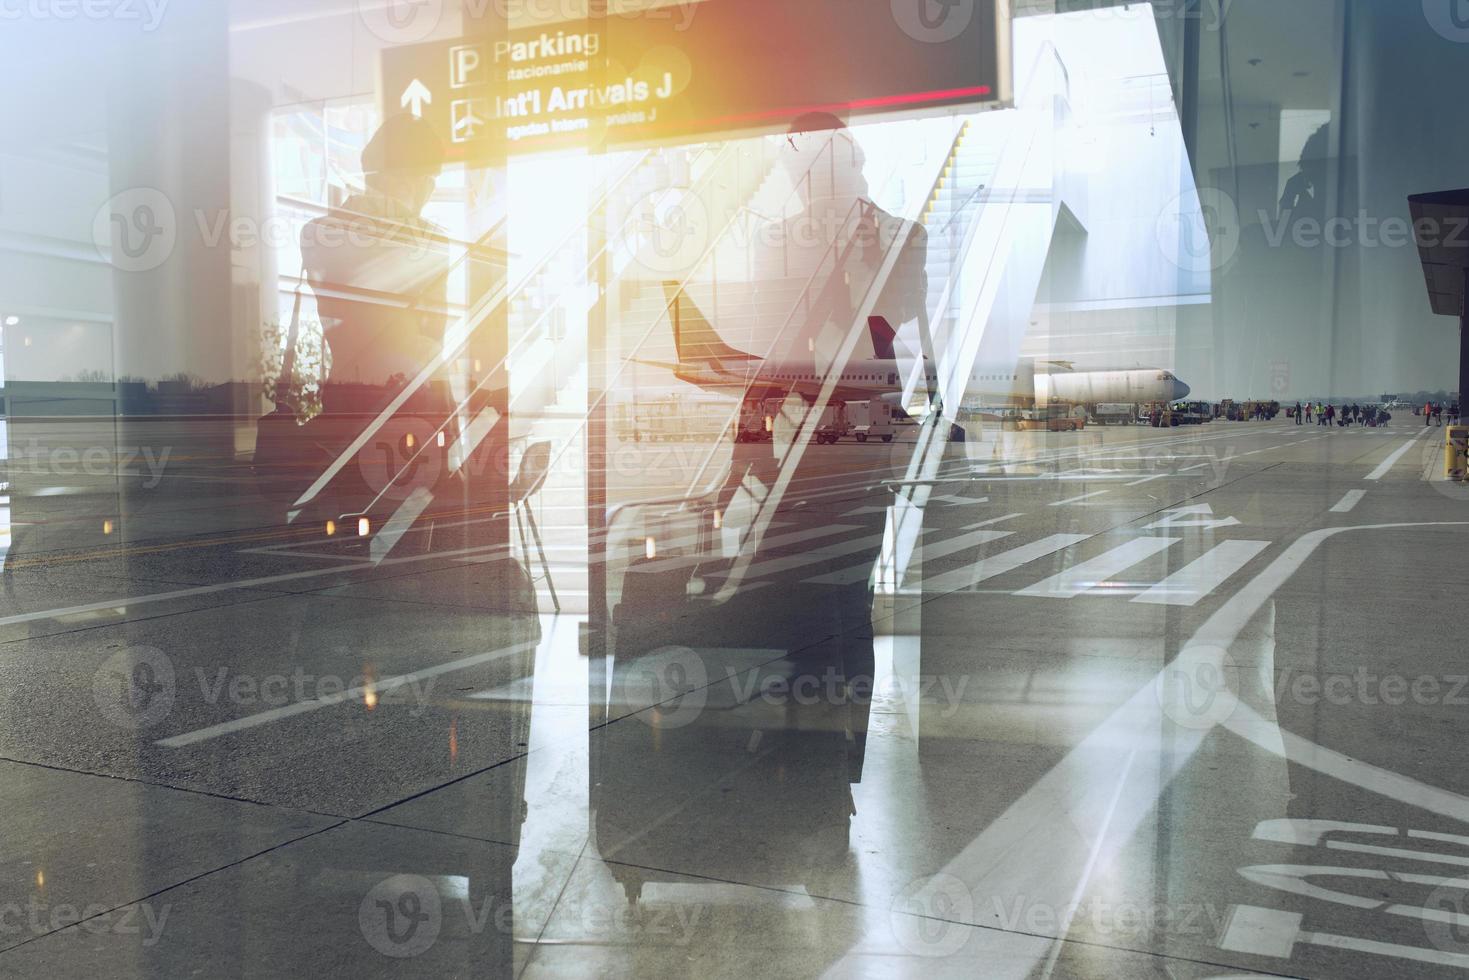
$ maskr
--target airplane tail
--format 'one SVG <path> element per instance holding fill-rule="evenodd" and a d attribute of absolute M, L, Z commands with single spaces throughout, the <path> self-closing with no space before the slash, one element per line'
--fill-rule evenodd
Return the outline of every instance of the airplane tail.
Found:
<path fill-rule="evenodd" d="M 677 282 L 664 282 L 678 359 L 681 364 L 715 359 L 760 360 L 757 356 L 733 348 L 727 345 L 694 302 L 682 291 Z"/>
<path fill-rule="evenodd" d="M 896 360 L 894 345 L 897 334 L 885 317 L 879 316 L 870 316 L 868 325 L 875 352 L 874 356 L 878 360 L 887 361 Z"/>

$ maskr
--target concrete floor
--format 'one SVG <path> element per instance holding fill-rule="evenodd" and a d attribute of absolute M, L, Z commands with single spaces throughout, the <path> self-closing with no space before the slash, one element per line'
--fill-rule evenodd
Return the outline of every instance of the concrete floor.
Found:
<path fill-rule="evenodd" d="M 848 444 L 817 449 L 744 570 L 681 561 L 675 529 L 651 559 L 629 565 L 620 539 L 607 572 L 621 586 L 608 643 L 581 612 L 554 613 L 518 557 L 493 550 L 415 550 L 373 568 L 337 545 L 271 531 L 268 505 L 241 494 L 234 460 L 181 450 L 160 475 L 60 474 L 54 453 L 10 470 L 10 537 L 0 621 L 0 976 L 515 976 L 1330 977 L 1441 976 L 1469 967 L 1469 775 L 1457 752 L 1469 725 L 1469 673 L 1457 598 L 1469 532 L 1469 492 L 1436 480 L 1442 433 L 1405 422 L 1386 431 L 1225 422 L 1182 431 L 1121 428 L 970 443 L 918 493 L 923 515 L 884 536 L 896 450 Z M 867 646 L 864 578 L 876 556 L 880 575 Z"/>

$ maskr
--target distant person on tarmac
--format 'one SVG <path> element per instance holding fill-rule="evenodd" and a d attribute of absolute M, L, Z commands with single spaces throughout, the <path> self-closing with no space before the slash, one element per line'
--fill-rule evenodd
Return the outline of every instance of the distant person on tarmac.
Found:
<path fill-rule="evenodd" d="M 1295 422 L 1298 426 L 1303 424 L 1303 420 L 1302 416 L 1303 408 L 1302 404 L 1298 401 L 1295 406 L 1294 415 Z"/>
<path fill-rule="evenodd" d="M 1432 403 L 1429 402 L 1424 405 L 1422 412 L 1425 422 L 1425 428 L 1431 424 L 1432 416 Z"/>
<path fill-rule="evenodd" d="M 1443 407 L 1442 403 L 1439 403 L 1434 406 L 1434 422 L 1436 426 L 1442 426 L 1443 411 Z"/>

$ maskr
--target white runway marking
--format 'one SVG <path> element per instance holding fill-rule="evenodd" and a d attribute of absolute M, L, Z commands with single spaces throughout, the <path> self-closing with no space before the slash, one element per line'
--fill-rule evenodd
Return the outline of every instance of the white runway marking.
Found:
<path fill-rule="evenodd" d="M 126 610 L 132 607 L 233 590 L 256 588 L 293 581 L 347 573 L 357 569 L 332 567 L 225 582 L 133 597 L 122 597 L 90 603 L 13 615 L 0 618 L 0 627 L 46 619 L 57 619 L 89 612 L 108 610 Z M 376 567 L 383 567 L 462 555 L 505 550 L 503 546 L 494 545 L 461 549 L 429 555 L 385 559 Z"/>
<path fill-rule="evenodd" d="M 769 575 L 777 574 L 807 565 L 842 557 L 861 551 L 880 549 L 885 535 L 878 534 L 840 541 L 827 545 L 820 545 L 802 554 L 772 558 L 754 563 L 747 568 L 745 577 L 747 582 Z"/>
<path fill-rule="evenodd" d="M 1071 598 L 1098 587 L 1117 574 L 1178 543 L 1182 539 L 1176 538 L 1148 536 L 1134 539 L 1111 549 L 1097 557 L 1073 566 L 1030 587 L 1017 591 L 1014 595 L 1055 598 Z"/>
<path fill-rule="evenodd" d="M 1064 500 L 1051 503 L 1049 506 L 1054 507 L 1060 507 L 1078 503 L 1110 492 L 1110 490 L 1099 490 Z"/>
<path fill-rule="evenodd" d="M 1277 756 L 1367 790 L 1460 821 L 1469 821 L 1469 799 L 1336 753 L 1285 732 L 1226 691 L 1183 681 L 1233 675 L 1224 658 L 1247 624 L 1327 538 L 1348 531 L 1444 526 L 1469 527 L 1467 522 L 1323 529 L 1305 535 L 1234 595 L 1195 632 L 1178 657 L 1111 714 L 944 866 L 928 885 L 907 898 L 919 907 L 929 908 L 952 878 L 973 895 L 1018 894 L 1060 909 L 1072 898 L 1093 855 L 1103 867 L 1132 842 L 1139 826 L 1155 815 L 1156 802 L 1217 726 L 1232 731 Z M 1202 688 L 1222 700 L 1202 717 L 1185 702 Z M 1098 803 L 1105 794 L 1118 801 L 1117 810 L 1105 813 Z M 1262 936 L 1276 930 L 1257 928 L 1250 931 Z"/>
<path fill-rule="evenodd" d="M 1057 534 L 984 559 L 968 567 L 956 569 L 924 578 L 920 584 L 925 592 L 952 592 L 965 590 L 997 576 L 1019 568 L 1031 562 L 1055 553 L 1087 539 L 1088 535 L 1078 534 Z"/>
<path fill-rule="evenodd" d="M 1192 606 L 1222 584 L 1268 547 L 1270 542 L 1233 540 L 1223 542 L 1199 558 L 1133 599 L 1132 601 L 1150 604 Z"/>
<path fill-rule="evenodd" d="M 1160 473 L 1151 475 L 1129 483 L 1126 485 L 1130 487 L 1138 486 L 1170 476 L 1170 473 Z"/>
<path fill-rule="evenodd" d="M 1348 513 L 1352 511 L 1363 498 L 1366 492 L 1365 490 L 1355 489 L 1347 492 L 1339 502 L 1330 509 L 1330 513 Z"/>
<path fill-rule="evenodd" d="M 167 748 L 179 748 L 316 710 L 350 701 L 361 700 L 368 690 L 368 686 L 356 686 L 335 695 L 326 695 L 310 701 L 299 702 L 156 741 L 157 745 Z M 471 656 L 410 673 L 382 679 L 371 684 L 371 690 L 379 695 L 390 693 L 398 688 L 446 673 L 461 670 L 535 649 L 538 641 L 525 641 L 498 650 Z"/>
<path fill-rule="evenodd" d="M 1371 481 L 1380 481 L 1391 469 L 1412 447 L 1422 436 L 1421 432 L 1405 443 L 1390 455 L 1364 479 Z"/>
<path fill-rule="evenodd" d="M 1228 928 L 1219 948 L 1227 950 L 1290 960 L 1298 944 L 1314 945 L 1344 952 L 1403 959 L 1464 969 L 1469 967 L 1469 954 L 1447 950 L 1414 946 L 1302 929 L 1302 914 L 1251 906 L 1236 906 L 1232 909 Z M 1445 883 L 1462 888 L 1462 879 L 1444 879 Z M 1406 907 L 1394 905 L 1387 910 L 1393 913 Z M 1321 869 L 1349 873 L 1358 869 Z M 1462 925 L 1457 920 L 1462 916 L 1455 916 L 1455 925 Z"/>
<path fill-rule="evenodd" d="M 989 530 L 979 530 L 932 544 L 920 544 L 921 553 L 924 558 L 934 559 L 944 557 L 974 547 L 1011 536 L 1015 532 L 1005 532 Z M 810 578 L 804 581 L 812 584 L 847 585 L 866 579 L 871 574 L 871 563 L 865 563 L 824 575 Z M 882 541 L 879 535 L 878 544 Z"/>
<path fill-rule="evenodd" d="M 370 545 L 370 554 L 373 564 L 380 564 L 408 531 L 412 528 L 414 523 L 423 512 L 433 501 L 433 495 L 426 487 L 416 487 L 400 505 L 389 520 L 373 538 Z"/>

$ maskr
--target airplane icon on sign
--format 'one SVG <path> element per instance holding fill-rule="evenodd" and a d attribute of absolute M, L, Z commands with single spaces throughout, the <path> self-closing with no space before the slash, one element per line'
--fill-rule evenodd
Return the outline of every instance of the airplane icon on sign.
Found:
<path fill-rule="evenodd" d="M 466 142 L 475 138 L 478 128 L 485 125 L 485 119 L 476 111 L 482 107 L 475 105 L 483 100 L 472 99 L 468 100 L 457 100 L 451 103 L 451 137 L 454 142 Z"/>

